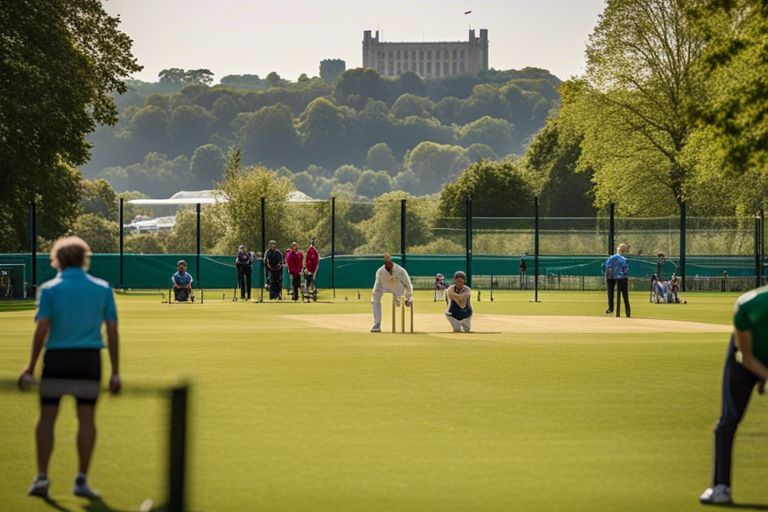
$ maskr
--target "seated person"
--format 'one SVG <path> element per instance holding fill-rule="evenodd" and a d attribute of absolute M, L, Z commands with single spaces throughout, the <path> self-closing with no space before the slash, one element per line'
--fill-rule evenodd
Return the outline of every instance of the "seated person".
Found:
<path fill-rule="evenodd" d="M 446 301 L 449 306 L 445 314 L 454 332 L 461 332 L 462 328 L 467 334 L 471 329 L 471 319 L 473 312 L 470 301 L 471 297 L 471 291 L 469 287 L 465 286 L 466 277 L 465 273 L 461 271 L 457 271 L 454 275 L 454 284 L 450 286 L 446 289 Z"/>
<path fill-rule="evenodd" d="M 435 301 L 442 300 L 444 296 L 444 292 L 446 288 L 445 281 L 443 274 L 440 273 L 436 274 L 434 287 L 435 293 Z"/>
<path fill-rule="evenodd" d="M 186 270 L 186 262 L 180 259 L 177 263 L 178 271 L 172 275 L 172 281 L 175 299 L 175 300 L 181 302 L 189 300 L 191 295 L 193 278 Z"/>

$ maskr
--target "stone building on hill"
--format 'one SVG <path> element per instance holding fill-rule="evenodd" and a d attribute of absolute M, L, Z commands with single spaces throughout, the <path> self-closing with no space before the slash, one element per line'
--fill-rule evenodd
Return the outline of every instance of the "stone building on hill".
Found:
<path fill-rule="evenodd" d="M 398 76 L 410 70 L 423 78 L 436 78 L 467 73 L 475 73 L 489 69 L 488 56 L 488 29 L 480 29 L 478 38 L 474 29 L 469 29 L 469 41 L 425 42 L 383 42 L 379 40 L 379 30 L 374 33 L 369 30 L 364 31 L 363 46 L 363 67 L 373 69 L 383 76 Z"/>

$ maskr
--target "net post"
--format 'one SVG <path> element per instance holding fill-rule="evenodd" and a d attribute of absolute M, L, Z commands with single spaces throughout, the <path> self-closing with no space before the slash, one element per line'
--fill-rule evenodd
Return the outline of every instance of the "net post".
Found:
<path fill-rule="evenodd" d="M 539 239 L 540 233 L 538 196 L 534 196 L 534 201 L 534 302 L 539 302 L 538 298 L 539 282 Z"/>
<path fill-rule="evenodd" d="M 189 386 L 185 384 L 174 388 L 170 391 L 171 399 L 169 453 L 169 485 L 168 512 L 183 512 L 185 507 L 186 458 L 188 407 L 188 396 Z"/>
<path fill-rule="evenodd" d="M 760 236 L 761 226 L 759 213 L 755 215 L 754 224 L 754 254 L 755 276 L 755 286 L 756 288 L 761 286 L 761 256 L 760 252 L 761 244 Z"/>
<path fill-rule="evenodd" d="M 400 238 L 401 246 L 401 266 L 407 270 L 406 257 L 406 207 L 407 209 L 406 203 L 407 203 L 406 199 L 402 199 L 400 211 L 401 215 L 401 234 Z"/>
<path fill-rule="evenodd" d="M 261 245 L 260 275 L 259 279 L 260 295 L 259 302 L 263 302 L 263 298 L 265 283 L 265 276 L 266 270 L 264 260 L 266 253 L 266 239 L 265 208 L 265 197 L 260 197 L 260 223 Z"/>
<path fill-rule="evenodd" d="M 686 202 L 681 202 L 679 206 L 680 208 L 680 261 L 679 270 L 681 278 L 681 283 L 682 291 L 686 291 L 686 235 L 687 237 L 686 228 L 687 230 L 686 221 Z"/>
<path fill-rule="evenodd" d="M 37 276 L 37 224 L 36 203 L 34 195 L 30 201 L 30 225 L 29 229 L 30 235 L 31 270 L 31 282 L 30 289 L 32 298 L 36 298 Z"/>
<path fill-rule="evenodd" d="M 392 305 L 392 333 L 396 333 L 396 313 L 395 298 L 393 294 Z"/>
<path fill-rule="evenodd" d="M 120 196 L 119 203 L 119 288 L 124 288 L 124 227 L 124 198 Z"/>
<path fill-rule="evenodd" d="M 473 243 L 472 236 L 472 200 L 471 195 L 467 195 L 466 200 L 465 217 L 466 260 L 466 265 L 467 285 L 471 287 L 472 285 L 472 267 L 473 251 L 472 247 Z"/>
<path fill-rule="evenodd" d="M 759 212 L 760 220 L 760 283 L 761 287 L 765 282 L 764 277 L 765 251 L 765 212 L 763 207 L 761 207 Z"/>
<path fill-rule="evenodd" d="M 200 264 L 201 242 L 201 204 L 197 202 L 196 207 L 196 260 L 197 280 L 198 288 L 201 289 L 201 271 Z"/>
<path fill-rule="evenodd" d="M 608 255 L 609 257 L 613 255 L 615 251 L 615 204 L 610 202 L 609 213 L 609 222 L 608 245 Z"/>
<path fill-rule="evenodd" d="M 331 285 L 333 292 L 333 298 L 336 299 L 335 276 L 335 272 L 336 264 L 335 266 L 336 243 L 336 198 L 331 196 Z"/>

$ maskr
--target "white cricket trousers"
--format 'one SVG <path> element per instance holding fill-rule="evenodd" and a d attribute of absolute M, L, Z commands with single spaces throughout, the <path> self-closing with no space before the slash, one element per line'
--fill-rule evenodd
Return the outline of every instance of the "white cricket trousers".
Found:
<path fill-rule="evenodd" d="M 448 313 L 446 313 L 446 317 L 451 325 L 454 332 L 460 332 L 462 329 L 466 332 L 470 332 L 471 328 L 471 316 L 466 318 L 463 320 L 458 320 Z"/>

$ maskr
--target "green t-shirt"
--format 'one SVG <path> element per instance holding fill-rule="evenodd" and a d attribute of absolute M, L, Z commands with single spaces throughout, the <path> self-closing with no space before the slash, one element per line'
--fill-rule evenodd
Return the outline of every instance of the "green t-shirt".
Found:
<path fill-rule="evenodd" d="M 750 291 L 740 296 L 737 300 L 734 309 L 734 325 L 736 329 L 744 331 L 751 331 L 753 340 L 753 354 L 763 364 L 768 365 L 768 285 L 763 287 Z"/>

